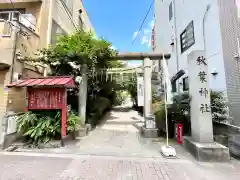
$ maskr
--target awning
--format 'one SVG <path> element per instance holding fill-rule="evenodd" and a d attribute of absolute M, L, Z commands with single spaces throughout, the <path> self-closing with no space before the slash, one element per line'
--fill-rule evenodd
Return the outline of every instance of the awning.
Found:
<path fill-rule="evenodd" d="M 59 87 L 72 88 L 76 87 L 75 81 L 73 77 L 71 76 L 50 76 L 48 77 L 32 78 L 20 80 L 16 82 L 14 82 L 8 85 L 8 87 Z"/>
<path fill-rule="evenodd" d="M 175 83 L 177 80 L 185 74 L 185 71 L 183 70 L 179 70 L 171 79 L 171 84 Z"/>

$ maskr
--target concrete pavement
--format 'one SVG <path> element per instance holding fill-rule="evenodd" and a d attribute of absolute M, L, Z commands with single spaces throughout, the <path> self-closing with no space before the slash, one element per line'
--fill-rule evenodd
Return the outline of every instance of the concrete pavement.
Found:
<path fill-rule="evenodd" d="M 107 114 L 105 123 L 104 123 L 93 131 L 85 138 L 69 144 L 65 147 L 56 149 L 52 149 L 18 150 L 24 152 L 0 152 L 0 180 L 17 180 L 68 180 L 83 179 L 100 180 L 104 179 L 115 180 L 147 180 L 151 179 L 166 180 L 227 180 L 239 180 L 240 176 L 240 162 L 235 160 L 228 163 L 218 164 L 220 163 L 199 163 L 194 160 L 190 154 L 185 151 L 182 147 L 174 143 L 171 144 L 177 148 L 177 159 L 164 159 L 159 152 L 160 147 L 164 144 L 162 139 L 147 140 L 140 137 L 137 132 L 138 126 L 142 123 L 142 119 L 136 112 L 129 109 L 116 109 Z"/>
<path fill-rule="evenodd" d="M 163 160 L 155 158 L 150 158 L 130 157 L 130 158 L 110 156 L 98 156 L 76 155 L 69 155 L 38 153 L 11 153 L 7 152 L 0 155 L 0 179 L 3 180 L 60 180 L 73 180 L 77 179 L 96 180 L 147 180 L 151 179 L 158 180 L 216 180 L 214 179 L 223 180 L 238 180 L 240 176 L 240 164 L 228 163 L 221 164 L 215 163 L 198 163 L 190 161 L 177 159 L 165 159 Z"/>

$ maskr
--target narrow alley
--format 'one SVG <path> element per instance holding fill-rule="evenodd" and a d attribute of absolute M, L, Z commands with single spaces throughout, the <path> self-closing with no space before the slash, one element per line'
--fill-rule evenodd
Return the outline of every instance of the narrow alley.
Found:
<path fill-rule="evenodd" d="M 223 180 L 227 179 L 231 180 L 235 180 L 239 179 L 240 173 L 240 162 L 233 160 L 228 163 L 201 163 L 197 162 L 180 146 L 173 142 L 171 142 L 177 150 L 177 158 L 173 159 L 169 159 L 163 158 L 159 151 L 164 142 L 162 139 L 151 139 L 147 140 L 142 139 L 138 132 L 139 126 L 143 123 L 142 118 L 134 111 L 129 108 L 115 108 L 107 114 L 104 122 L 83 139 L 79 140 L 74 144 L 70 144 L 63 148 L 49 149 L 38 149 L 29 151 L 15 152 L 1 152 L 0 175 L 1 180 L 15 179 L 34 180 L 53 180 L 92 179 L 99 180 L 103 179 L 116 180 L 146 180 L 150 179 L 169 180 L 211 180 L 216 179 Z"/>

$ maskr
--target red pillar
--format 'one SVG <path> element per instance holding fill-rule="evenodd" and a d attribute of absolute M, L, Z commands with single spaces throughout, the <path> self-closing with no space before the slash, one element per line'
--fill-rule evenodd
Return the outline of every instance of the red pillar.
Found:
<path fill-rule="evenodd" d="M 67 92 L 65 88 L 62 94 L 62 102 L 61 117 L 61 140 L 62 138 L 61 143 L 63 147 L 64 145 L 63 138 L 66 137 L 67 133 Z"/>
<path fill-rule="evenodd" d="M 62 108 L 61 117 L 61 125 L 62 129 L 61 127 L 62 137 L 65 137 L 67 134 L 66 130 L 67 132 L 66 128 L 67 124 L 66 126 L 67 118 L 67 111 L 65 107 Z"/>

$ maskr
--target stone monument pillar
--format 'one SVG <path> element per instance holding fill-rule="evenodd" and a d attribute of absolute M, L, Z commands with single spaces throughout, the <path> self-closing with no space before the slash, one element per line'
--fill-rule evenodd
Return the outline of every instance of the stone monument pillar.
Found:
<path fill-rule="evenodd" d="M 229 149 L 213 141 L 213 130 L 211 110 L 210 94 L 208 72 L 208 62 L 204 51 L 198 50 L 200 51 L 194 51 L 189 54 L 187 58 L 188 62 L 189 89 L 190 101 L 190 106 L 191 128 L 191 137 L 184 137 L 184 146 L 200 161 L 225 161 L 229 160 Z"/>
<path fill-rule="evenodd" d="M 188 63 L 189 67 L 188 71 L 189 79 L 189 93 L 191 97 L 190 106 L 191 106 L 190 110 L 191 124 L 191 131 L 193 140 L 203 143 L 209 143 L 213 142 L 213 130 L 211 113 L 210 100 L 210 96 L 208 72 L 208 68 L 207 61 L 206 59 L 203 51 L 196 51 L 189 54 L 188 59 Z"/>

